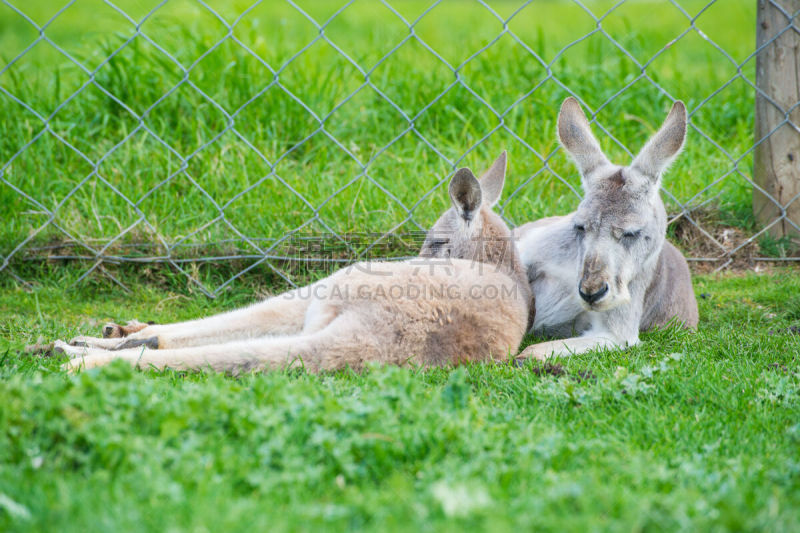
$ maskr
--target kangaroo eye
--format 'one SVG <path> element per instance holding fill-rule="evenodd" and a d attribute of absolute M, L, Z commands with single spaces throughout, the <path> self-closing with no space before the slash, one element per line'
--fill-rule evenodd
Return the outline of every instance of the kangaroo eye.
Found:
<path fill-rule="evenodd" d="M 639 231 L 629 231 L 625 232 L 622 234 L 622 238 L 626 239 L 631 240 L 637 239 L 641 234 L 641 233 L 640 229 Z"/>
<path fill-rule="evenodd" d="M 581 233 L 583 233 L 585 230 L 585 226 L 582 224 L 576 224 L 574 227 L 575 231 Z"/>

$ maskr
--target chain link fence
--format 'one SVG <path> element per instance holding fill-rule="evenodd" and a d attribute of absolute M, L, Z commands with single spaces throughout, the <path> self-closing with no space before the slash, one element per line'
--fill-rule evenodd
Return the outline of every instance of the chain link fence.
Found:
<path fill-rule="evenodd" d="M 788 106 L 756 85 L 756 55 L 800 32 L 793 14 L 780 3 L 767 2 L 781 12 L 784 25 L 744 53 L 730 53 L 704 30 L 705 21 L 727 14 L 722 2 L 662 2 L 679 29 L 666 39 L 645 37 L 658 20 L 649 20 L 645 31 L 608 29 L 650 8 L 640 2 L 488 2 L 476 0 L 444 8 L 442 0 L 410 7 L 404 1 L 343 2 L 331 10 L 327 2 L 310 6 L 287 0 L 273 18 L 276 2 L 237 6 L 187 1 L 187 21 L 201 16 L 216 28 L 201 38 L 173 23 L 167 45 L 154 20 L 176 2 L 129 7 L 108 0 L 91 5 L 117 20 L 119 31 L 87 52 L 73 50 L 68 39 L 52 37 L 60 21 L 71 18 L 82 3 L 74 1 L 36 17 L 25 3 L 2 0 L 4 23 L 24 26 L 27 37 L 1 51 L 0 92 L 4 138 L 0 143 L 0 178 L 4 208 L 0 274 L 27 284 L 31 264 L 63 260 L 86 267 L 76 282 L 100 274 L 125 285 L 113 265 L 170 266 L 211 297 L 247 273 L 268 271 L 290 285 L 299 279 L 293 266 L 331 264 L 412 254 L 426 228 L 446 204 L 443 186 L 458 167 L 475 160 L 490 161 L 505 144 L 513 145 L 510 173 L 522 167 L 505 191 L 500 208 L 511 225 L 574 207 L 582 194 L 575 173 L 555 141 L 554 122 L 560 100 L 570 94 L 582 101 L 604 146 L 620 156 L 632 156 L 675 99 L 688 100 L 691 149 L 665 179 L 663 194 L 670 210 L 671 235 L 692 259 L 721 269 L 736 261 L 797 260 L 786 251 L 798 224 L 791 211 L 799 194 L 779 195 L 753 177 L 753 155 L 776 131 L 798 135 L 797 102 Z M 458 23 L 442 9 L 468 10 L 482 37 L 473 49 L 443 52 L 423 28 Z M 517 21 L 569 8 L 566 18 L 548 23 L 576 27 L 568 40 L 529 32 Z M 700 94 L 686 94 L 696 74 L 681 75 L 683 42 L 698 70 L 716 73 Z M 605 81 L 601 91 L 574 81 L 576 70 L 603 80 L 605 60 L 612 55 L 623 75 Z M 776 122 L 754 137 L 753 116 L 756 98 L 763 98 L 779 114 Z M 396 30 L 375 30 L 369 51 L 343 45 L 361 25 L 379 22 Z M 769 221 L 747 220 L 751 195 L 763 195 L 771 207 Z M 439 173 L 420 181 L 424 189 L 397 187 L 396 180 L 414 172 Z M 390 79 L 386 65 L 401 54 L 410 54 L 409 70 Z M 527 82 L 504 78 L 503 62 L 530 70 Z M 296 49 L 279 53 L 253 35 L 261 32 L 276 43 L 298 41 Z M 443 85 L 411 76 L 422 53 L 425 65 Z M 461 130 L 448 134 L 448 122 L 434 120 L 441 107 L 463 125 Z M 27 57 L 37 54 L 66 69 L 50 71 Z M 646 119 L 623 114 L 637 107 L 654 109 Z M 226 265 L 213 283 L 201 270 Z M 238 63 L 263 73 L 258 83 L 253 81 Z M 385 206 L 366 216 L 353 206 Z M 748 11 L 747 32 L 755 33 L 756 17 Z M 335 93 L 326 107 L 316 100 L 327 91 Z M 530 202 L 544 191 L 557 191 L 538 204 Z M 720 202 L 739 206 L 720 217 Z M 184 39 L 196 43 L 196 55 L 187 54 Z M 337 23 L 350 16 L 350 25 L 336 35 Z M 491 83 L 513 85 L 510 91 L 494 91 Z M 789 227 L 789 237 L 775 236 L 775 227 Z M 520 122 L 535 112 L 541 124 Z M 137 57 L 147 57 L 147 70 L 137 67 Z M 633 124 L 620 133 L 619 116 Z M 207 64 L 222 65 L 209 76 Z M 168 218 L 186 209 L 179 221 Z M 413 106 L 402 99 L 414 94 Z"/>

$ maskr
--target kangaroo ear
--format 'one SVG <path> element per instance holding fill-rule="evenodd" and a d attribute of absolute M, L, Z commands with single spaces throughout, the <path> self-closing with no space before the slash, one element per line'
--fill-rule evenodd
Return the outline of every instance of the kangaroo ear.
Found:
<path fill-rule="evenodd" d="M 481 186 L 474 174 L 467 168 L 461 168 L 455 174 L 451 180 L 449 187 L 449 193 L 454 207 L 459 216 L 467 221 L 471 221 L 480 208 L 482 197 Z"/>
<path fill-rule="evenodd" d="M 681 151 L 685 140 L 687 125 L 687 112 L 683 102 L 676 101 L 660 129 L 651 138 L 636 157 L 630 166 L 650 178 L 653 182 L 658 183 L 663 172 Z"/>
<path fill-rule="evenodd" d="M 578 101 L 572 97 L 568 97 L 563 103 L 558 118 L 557 130 L 560 142 L 573 158 L 584 180 L 584 187 L 589 180 L 593 171 L 610 163 L 602 151 L 598 142 L 592 133 L 589 123 Z"/>
<path fill-rule="evenodd" d="M 483 203 L 490 207 L 495 205 L 499 199 L 503 188 L 507 165 L 507 154 L 504 150 L 488 170 L 482 176 L 479 181 L 483 197 Z"/>

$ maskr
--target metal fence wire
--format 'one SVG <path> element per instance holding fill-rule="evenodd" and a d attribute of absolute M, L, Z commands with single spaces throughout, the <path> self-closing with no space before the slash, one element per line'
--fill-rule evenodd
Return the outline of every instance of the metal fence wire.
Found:
<path fill-rule="evenodd" d="M 668 3 L 683 20 L 682 30 L 643 58 L 605 27 L 626 0 L 605 8 L 575 0 L 569 4 L 591 20 L 592 28 L 563 45 L 547 59 L 512 24 L 519 14 L 536 7 L 533 0 L 522 2 L 508 14 L 481 0 L 474 0 L 487 23 L 497 27 L 497 34 L 459 63 L 437 51 L 418 30 L 420 24 L 436 16 L 441 0 L 433 2 L 410 18 L 401 1 L 378 0 L 387 23 L 405 25 L 404 37 L 370 60 L 340 46 L 328 30 L 340 16 L 364 2 L 344 1 L 324 19 L 314 16 L 298 1 L 286 0 L 285 6 L 313 26 L 313 37 L 291 54 L 274 61 L 236 31 L 262 1 L 243 8 L 233 19 L 203 0 L 191 3 L 221 26 L 218 40 L 205 43 L 202 55 L 188 60 L 150 35 L 148 22 L 171 2 L 165 0 L 136 15 L 107 0 L 101 6 L 127 21 L 128 31 L 94 61 L 79 56 L 50 32 L 77 2 L 67 2 L 44 21 L 26 13 L 26 3 L 2 0 L 3 17 L 24 20 L 34 38 L 20 50 L 2 50 L 4 65 L 0 71 L 0 98 L 26 116 L 28 131 L 16 136 L 13 124 L 6 123 L 0 147 L 0 178 L 4 204 L 24 199 L 27 211 L 7 210 L 4 223 L 8 228 L 0 259 L 0 273 L 27 284 L 25 265 L 44 260 L 66 260 L 87 265 L 78 282 L 92 275 L 105 275 L 124 285 L 109 266 L 125 263 L 170 265 L 211 297 L 253 269 L 266 269 L 293 285 L 297 279 L 291 266 L 304 263 L 343 264 L 357 259 L 404 255 L 397 249 L 413 252 L 431 219 L 419 216 L 432 195 L 445 195 L 441 186 L 466 159 L 498 132 L 525 150 L 537 166 L 506 190 L 499 208 L 512 225 L 527 221 L 510 207 L 546 183 L 557 183 L 576 203 L 581 189 L 553 162 L 565 156 L 552 138 L 542 150 L 520 135 L 510 117 L 522 104 L 528 105 L 546 86 L 576 97 L 583 103 L 596 132 L 625 155 L 635 150 L 616 138 L 601 112 L 632 87 L 644 84 L 666 102 L 683 97 L 661 81 L 654 65 L 681 41 L 691 39 L 705 46 L 709 68 L 728 68 L 730 77 L 689 106 L 691 138 L 723 162 L 697 189 L 676 194 L 668 178 L 662 192 L 669 207 L 673 236 L 692 236 L 695 245 L 685 248 L 693 260 L 711 263 L 714 268 L 723 268 L 745 255 L 748 261 L 797 260 L 764 252 L 763 242 L 777 225 L 800 229 L 789 213 L 798 196 L 777 198 L 753 177 L 752 163 L 755 151 L 778 131 L 800 132 L 793 119 L 799 102 L 787 106 L 755 85 L 755 56 L 788 35 L 800 32 L 794 16 L 779 1 L 770 3 L 782 13 L 784 25 L 765 42 L 754 45 L 747 57 L 735 57 L 703 31 L 697 21 L 719 2 L 711 1 L 692 13 L 675 0 Z M 412 111 L 397 101 L 378 79 L 380 66 L 412 43 L 452 74 L 449 83 Z M 584 88 L 575 88 L 562 70 L 564 56 L 587 39 L 604 39 L 614 52 L 631 65 L 630 73 L 600 105 L 590 105 Z M 500 106 L 465 74 L 466 68 L 502 39 L 543 74 L 519 89 L 519 97 Z M 334 51 L 339 64 L 353 71 L 354 83 L 332 108 L 322 111 L 286 80 L 290 68 L 301 68 L 305 52 L 318 45 Z M 455 90 L 466 91 L 495 121 L 456 153 L 440 146 L 436 129 L 419 127 L 426 113 Z M 196 82 L 195 74 L 206 57 L 233 50 L 260 64 L 266 74 L 264 84 L 231 106 Z M 699 118 L 709 102 L 726 98 L 729 86 L 745 84 L 752 103 L 761 97 L 783 118 L 757 139 L 752 132 L 718 131 Z M 150 118 L 164 101 L 189 95 L 216 110 L 224 126 L 188 150 L 176 147 L 164 130 L 153 126 Z M 400 216 L 360 234 L 345 233 L 325 215 L 325 208 L 349 187 L 366 181 Z M 376 177 L 376 169 L 393 158 L 392 148 L 399 142 L 416 142 L 444 172 L 411 202 Z M 252 140 L 247 114 L 267 95 L 277 92 L 292 106 L 301 108 L 310 126 L 302 138 L 287 145 L 277 138 L 271 150 Z M 22 88 L 25 57 L 44 46 L 80 75 L 80 82 L 69 89 L 70 94 L 48 108 L 37 105 Z M 294 227 L 273 226 L 271 235 L 244 229 L 235 215 L 242 198 L 268 180 L 308 215 Z M 242 147 L 241 161 L 255 159 L 266 170 L 222 200 L 192 171 L 195 160 L 205 156 L 224 157 L 216 141 L 225 135 Z M 361 153 L 346 132 L 333 128 L 337 112 L 367 92 L 372 101 L 389 108 L 399 126 L 367 155 Z M 284 175 L 281 164 L 313 142 L 322 140 L 345 160 L 343 181 L 317 184 L 322 201 L 312 197 Z M 64 133 L 63 123 L 75 101 L 90 91 L 117 108 L 128 124 L 120 138 L 74 140 Z M 106 86 L 116 61 L 144 48 L 176 76 L 171 80 L 153 79 L 152 91 L 160 91 L 148 106 L 133 104 L 130 96 Z M 93 235 L 59 216 L 69 202 L 100 183 L 133 216 L 106 226 L 102 235 Z M 730 182 L 745 187 L 746 194 L 763 194 L 775 215 L 767 224 L 737 226 L 708 219 L 704 210 Z M 148 206 L 148 199 L 180 178 L 211 207 L 172 233 L 166 235 Z M 115 159 L 133 142 L 143 138 L 169 165 L 152 187 L 133 195 L 118 183 Z M 51 151 L 45 166 L 65 165 L 65 171 L 52 173 L 53 182 L 69 172 L 69 180 L 54 202 L 46 202 L 18 178 L 32 167 L 22 162 L 27 157 L 46 158 L 48 152 L 35 148 L 46 142 Z M 197 273 L 197 265 L 236 265 L 227 277 L 212 286 Z M 749 136 L 745 150 L 732 150 L 724 140 L 733 135 Z M 14 231 L 15 223 L 28 215 L 37 220 L 23 235 Z M 224 227 L 223 237 L 209 243 L 207 228 Z M 552 122 L 538 134 L 554 138 Z M 403 161 L 393 162 L 396 174 L 404 173 Z M 280 208 L 263 216 L 281 219 Z M 557 106 L 547 111 L 555 118 Z"/>

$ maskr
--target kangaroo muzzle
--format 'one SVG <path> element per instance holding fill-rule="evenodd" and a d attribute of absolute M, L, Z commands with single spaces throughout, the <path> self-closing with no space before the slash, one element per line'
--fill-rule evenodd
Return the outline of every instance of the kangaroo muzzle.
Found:
<path fill-rule="evenodd" d="M 586 302 L 591 305 L 595 303 L 604 297 L 608 293 L 609 289 L 608 284 L 604 282 L 599 289 L 594 290 L 588 289 L 585 292 L 583 283 L 579 284 L 579 288 L 578 289 L 580 297 Z"/>
<path fill-rule="evenodd" d="M 602 263 L 597 255 L 592 255 L 584 261 L 582 276 L 578 286 L 578 291 L 580 296 L 587 304 L 592 305 L 602 299 L 609 291 L 609 285 L 605 279 L 605 265 Z"/>

